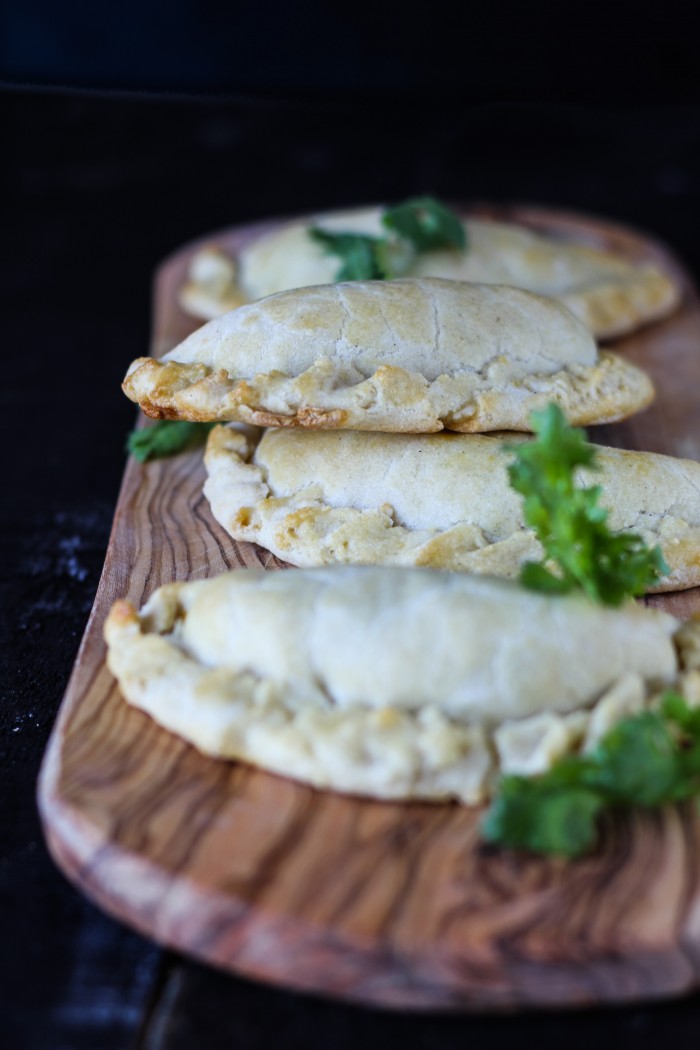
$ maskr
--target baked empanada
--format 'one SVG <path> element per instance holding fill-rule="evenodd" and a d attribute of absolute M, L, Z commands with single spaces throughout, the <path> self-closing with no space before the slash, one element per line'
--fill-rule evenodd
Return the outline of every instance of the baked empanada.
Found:
<path fill-rule="evenodd" d="M 217 427 L 211 432 L 205 458 L 208 474 L 204 490 L 216 518 L 235 539 L 253 541 L 295 565 L 310 566 L 337 563 L 413 565 L 513 577 L 526 559 L 540 560 L 543 552 L 533 532 L 524 526 L 521 497 L 509 486 L 502 437 L 452 434 L 417 435 L 261 430 Z M 602 502 L 609 510 L 608 523 L 613 530 L 639 532 L 650 547 L 659 544 L 671 572 L 655 589 L 665 591 L 700 585 L 700 463 L 655 454 L 598 447 L 597 456 L 601 471 L 580 474 L 585 484 L 602 484 Z"/>
<path fill-rule="evenodd" d="M 189 267 L 189 280 L 177 293 L 180 304 L 186 312 L 196 317 L 208 320 L 218 317 L 250 301 L 250 297 L 243 292 L 236 283 L 236 265 L 229 255 L 215 244 L 210 244 L 200 249 L 191 260 Z"/>
<path fill-rule="evenodd" d="M 404 244 L 394 246 L 393 270 L 402 276 L 436 277 L 490 284 L 510 285 L 559 299 L 599 338 L 621 335 L 673 311 L 679 300 L 679 291 L 670 278 L 653 264 L 634 264 L 613 253 L 572 242 L 551 239 L 518 226 L 474 219 L 464 221 L 467 241 L 466 250 L 448 249 L 417 254 Z M 212 245 L 194 256 L 188 281 L 179 294 L 183 307 L 196 316 L 207 319 L 222 315 L 234 305 L 292 288 L 333 282 L 341 262 L 329 254 L 307 234 L 311 225 L 335 232 L 345 231 L 381 235 L 386 233 L 381 222 L 382 208 L 327 214 L 285 225 L 278 231 L 262 236 L 241 251 L 237 263 Z"/>
<path fill-rule="evenodd" d="M 208 754 L 242 759 L 319 786 L 384 798 L 455 798 L 474 803 L 486 795 L 495 770 L 541 771 L 568 750 L 592 745 L 615 720 L 648 704 L 660 688 L 695 688 L 698 671 L 683 671 L 677 619 L 632 603 L 620 609 L 602 608 L 579 596 L 553 597 L 526 591 L 509 581 L 415 569 L 338 567 L 273 573 L 244 569 L 209 580 L 164 586 L 153 595 L 139 615 L 127 602 L 116 603 L 107 620 L 108 663 L 128 700 Z M 686 648 L 698 647 L 698 626 L 684 625 Z"/>
<path fill-rule="evenodd" d="M 238 309 L 202 327 L 160 361 L 142 357 L 131 364 L 122 388 L 150 417 L 197 420 L 241 421 L 258 425 L 399 432 L 528 430 L 531 412 L 555 401 L 573 424 L 614 422 L 644 407 L 653 397 L 653 385 L 644 373 L 613 353 L 600 353 L 586 327 L 558 302 L 512 288 L 425 278 L 393 281 L 348 282 L 283 292 Z"/>

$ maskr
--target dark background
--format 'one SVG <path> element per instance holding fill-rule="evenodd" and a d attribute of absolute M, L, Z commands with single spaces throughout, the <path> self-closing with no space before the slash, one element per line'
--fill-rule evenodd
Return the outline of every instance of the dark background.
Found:
<path fill-rule="evenodd" d="M 555 0 L 492 0 L 487 4 L 464 0 L 459 5 L 437 0 L 419 7 L 395 0 L 361 0 L 335 5 L 314 0 L 233 0 L 224 6 L 211 0 L 127 0 L 98 6 L 91 0 L 26 0 L 0 8 L 0 68 L 10 80 L 97 88 L 211 93 L 240 92 L 277 98 L 282 95 L 396 97 L 431 94 L 438 105 L 456 94 L 470 105 L 522 99 L 539 102 L 651 105 L 698 101 L 697 48 L 693 22 L 695 4 L 689 0 L 612 0 L 570 4 Z"/>
<path fill-rule="evenodd" d="M 33 799 L 39 763 L 96 589 L 124 462 L 123 445 L 135 413 L 118 388 L 125 366 L 148 347 L 151 275 L 164 254 L 209 230 L 264 217 L 431 192 L 448 199 L 533 202 L 598 213 L 642 227 L 670 243 L 696 276 L 700 273 L 700 84 L 691 4 L 554 4 L 492 3 L 487 12 L 467 3 L 450 16 L 437 5 L 417 15 L 401 4 L 355 5 L 337 10 L 308 3 L 232 5 L 224 18 L 213 3 L 111 4 L 96 17 L 94 2 L 0 6 L 0 178 L 2 266 L 0 388 L 4 485 L 0 502 L 0 556 L 3 621 L 0 724 L 0 915 L 0 1040 L 11 1050 L 288 1048 L 379 1047 L 400 1036 L 410 1048 L 513 1046 L 535 1039 L 544 1049 L 634 1042 L 642 1050 L 673 1040 L 676 1047 L 697 1046 L 700 1000 L 619 1010 L 521 1018 L 407 1017 L 323 1003 L 215 973 L 157 948 L 102 915 L 68 886 L 46 855 Z"/>

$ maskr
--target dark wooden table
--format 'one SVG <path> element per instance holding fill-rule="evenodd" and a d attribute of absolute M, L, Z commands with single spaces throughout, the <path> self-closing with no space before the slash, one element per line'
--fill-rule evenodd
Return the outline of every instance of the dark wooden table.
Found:
<path fill-rule="evenodd" d="M 0 797 L 0 898 L 3 902 L 0 959 L 0 1028 L 3 1046 L 16 1050 L 280 1048 L 381 1047 L 401 1036 L 409 1047 L 513 1046 L 536 1039 L 542 1048 L 612 1046 L 627 1039 L 643 1050 L 667 1041 L 681 1048 L 697 1045 L 700 999 L 608 1011 L 510 1017 L 385 1014 L 289 994 L 216 973 L 156 947 L 104 916 L 67 884 L 46 855 L 33 795 L 42 752 L 72 664 L 97 584 L 123 466 L 123 442 L 135 415 L 118 390 L 125 364 L 148 347 L 151 272 L 163 255 L 206 230 L 278 214 L 433 191 L 445 197 L 534 201 L 591 211 L 645 227 L 671 244 L 696 274 L 700 275 L 700 114 L 694 108 L 629 111 L 446 107 L 429 117 L 413 105 L 402 116 L 345 104 L 156 99 L 12 92 L 0 95 L 3 272 L 1 422 L 5 480 L 0 507 L 3 613 Z M 417 149 L 416 123 L 425 129 Z"/>

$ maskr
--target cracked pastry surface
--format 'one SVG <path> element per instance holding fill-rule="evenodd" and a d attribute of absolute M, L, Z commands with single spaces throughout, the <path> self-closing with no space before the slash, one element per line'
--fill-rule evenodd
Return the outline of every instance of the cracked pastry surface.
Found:
<path fill-rule="evenodd" d="M 647 375 L 613 353 L 599 353 L 589 331 L 556 301 L 512 288 L 425 278 L 390 281 L 351 282 L 286 291 L 238 309 L 200 328 L 160 361 L 142 357 L 131 364 L 123 385 L 124 392 L 153 418 L 236 421 L 258 425 L 404 432 L 528 430 L 530 413 L 554 400 L 574 424 L 612 422 L 642 409 L 653 399 L 653 387 Z"/>
<path fill-rule="evenodd" d="M 468 218 L 464 223 L 467 241 L 466 250 L 448 249 L 415 254 L 402 245 L 395 250 L 394 268 L 402 276 L 425 276 L 512 286 L 559 299 L 599 338 L 616 337 L 669 314 L 679 302 L 680 294 L 670 277 L 653 264 L 634 264 L 614 253 L 576 243 L 553 239 L 510 224 Z M 296 287 L 332 283 L 340 263 L 307 235 L 310 224 L 335 232 L 346 231 L 382 236 L 386 233 L 381 222 L 382 208 L 376 207 L 322 215 L 284 225 L 280 230 L 262 236 L 242 250 L 236 262 L 213 244 L 199 251 L 193 259 L 188 280 L 179 293 L 182 306 L 193 315 L 207 320 L 220 316 L 235 305 Z"/>
<path fill-rule="evenodd" d="M 522 561 L 542 558 L 542 548 L 522 519 L 522 500 L 509 486 L 502 436 L 450 434 L 416 435 L 268 430 L 217 427 L 211 432 L 205 457 L 208 476 L 204 489 L 215 517 L 234 539 L 255 542 L 295 565 L 310 566 L 336 563 L 413 565 L 517 577 Z M 608 525 L 614 530 L 640 533 L 648 546 L 659 544 L 671 571 L 655 590 L 668 591 L 700 585 L 700 463 L 656 454 L 597 447 L 600 472 L 579 472 L 583 484 L 602 484 L 602 503 L 609 511 Z"/>
<path fill-rule="evenodd" d="M 508 581 L 415 569 L 341 567 L 276 573 L 243 569 L 205 581 L 169 584 L 156 591 L 139 614 L 126 602 L 116 602 L 107 619 L 108 664 L 127 700 L 210 755 L 243 760 L 320 787 L 383 798 L 456 798 L 472 804 L 487 796 L 497 771 L 541 771 L 564 752 L 592 745 L 618 719 L 653 702 L 659 690 L 672 685 L 696 697 L 700 628 L 659 611 L 632 604 L 616 609 L 602 608 L 581 597 L 553 597 L 526 591 Z"/>

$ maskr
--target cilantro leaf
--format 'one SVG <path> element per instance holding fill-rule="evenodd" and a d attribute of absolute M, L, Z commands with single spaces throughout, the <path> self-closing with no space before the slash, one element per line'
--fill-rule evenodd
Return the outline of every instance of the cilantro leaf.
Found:
<path fill-rule="evenodd" d="M 427 196 L 408 200 L 392 208 L 386 210 L 382 218 L 383 226 L 411 242 L 418 252 L 451 247 L 463 250 L 466 246 L 466 235 L 464 226 L 456 214 L 434 198 Z"/>
<path fill-rule="evenodd" d="M 564 757 L 544 774 L 531 778 L 509 774 L 501 779 L 498 792 L 484 818 L 481 828 L 482 836 L 490 842 L 540 853 L 552 853 L 572 857 L 582 854 L 594 845 L 597 835 L 597 819 L 608 809 L 639 807 L 650 808 L 680 801 L 700 794 L 700 708 L 691 708 L 680 694 L 666 692 L 659 707 L 622 720 L 607 733 L 595 749 L 586 754 Z"/>
<path fill-rule="evenodd" d="M 508 469 L 511 487 L 524 497 L 524 521 L 534 530 L 545 552 L 544 561 L 525 563 L 521 573 L 521 583 L 532 589 L 560 593 L 580 589 L 601 604 L 617 606 L 627 598 L 642 594 L 669 570 L 658 547 L 648 548 L 641 537 L 634 533 L 612 533 L 607 525 L 608 512 L 599 503 L 601 486 L 583 487 L 575 481 L 575 468 L 597 469 L 594 447 L 588 444 L 583 430 L 570 427 L 559 407 L 551 403 L 544 411 L 532 413 L 532 425 L 538 439 L 504 448 L 515 455 Z"/>
<path fill-rule="evenodd" d="M 672 692 L 667 692 L 662 699 L 661 710 L 665 717 L 675 724 L 676 734 L 680 737 L 681 745 L 679 763 L 683 779 L 676 785 L 675 794 L 676 801 L 685 799 L 700 791 L 700 707 L 690 707 L 682 696 Z"/>
<path fill-rule="evenodd" d="M 608 801 L 631 805 L 650 806 L 660 805 L 674 797 L 674 787 L 679 778 L 679 751 L 670 724 L 657 712 L 645 711 L 632 718 L 624 719 L 611 729 L 591 755 L 591 767 L 585 778 L 589 786 L 605 796 Z"/>
<path fill-rule="evenodd" d="M 161 420 L 150 426 L 132 431 L 127 437 L 126 450 L 140 462 L 144 463 L 151 459 L 165 457 L 182 451 L 188 447 L 203 443 L 212 427 L 218 424 L 214 422 L 203 423 L 184 421 Z"/>
<path fill-rule="evenodd" d="M 311 227 L 308 232 L 312 239 L 325 248 L 327 254 L 337 255 L 341 260 L 342 264 L 335 276 L 335 280 L 339 281 L 385 279 L 390 277 L 387 257 L 386 242 L 381 238 L 363 234 L 326 231 L 317 227 Z"/>
<path fill-rule="evenodd" d="M 312 226 L 307 231 L 310 237 L 324 248 L 326 253 L 338 256 L 342 263 L 335 276 L 335 281 L 390 279 L 399 275 L 396 271 L 402 272 L 402 258 L 405 264 L 413 257 L 413 253 L 448 247 L 464 249 L 466 245 L 466 236 L 463 224 L 457 215 L 434 198 L 424 197 L 409 200 L 385 211 L 382 217 L 382 223 L 391 236 L 382 237 L 352 232 L 335 232 Z M 396 251 L 401 245 L 404 251 Z"/>
<path fill-rule="evenodd" d="M 486 841 L 539 853 L 549 853 L 574 856 L 586 851 L 594 845 L 597 833 L 596 820 L 602 807 L 602 800 L 598 794 L 584 787 L 566 787 L 559 790 L 550 788 L 544 780 L 511 776 L 502 778 L 499 793 L 482 821 L 481 832 Z"/>
<path fill-rule="evenodd" d="M 678 694 L 669 691 L 664 694 L 662 702 L 662 710 L 665 716 L 691 735 L 700 738 L 700 707 L 689 707 L 684 698 Z"/>

